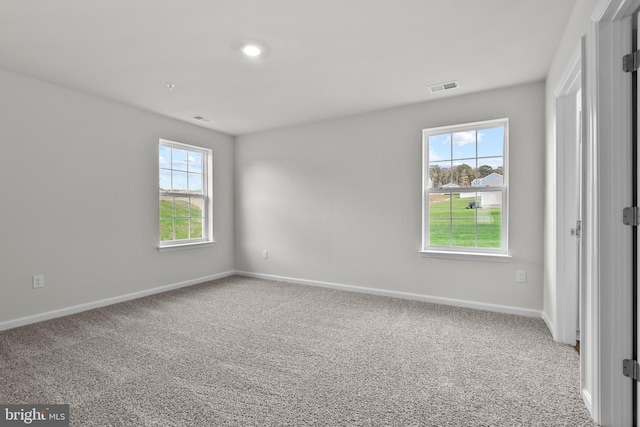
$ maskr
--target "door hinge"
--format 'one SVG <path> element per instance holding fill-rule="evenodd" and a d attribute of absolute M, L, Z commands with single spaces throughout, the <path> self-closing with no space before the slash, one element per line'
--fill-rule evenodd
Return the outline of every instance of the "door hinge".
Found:
<path fill-rule="evenodd" d="M 631 378 L 637 381 L 640 381 L 640 365 L 637 361 L 628 359 L 623 359 L 623 375 L 627 377 Z"/>
<path fill-rule="evenodd" d="M 570 229 L 570 233 L 572 237 L 573 236 L 580 237 L 582 233 L 582 229 L 581 220 L 577 220 L 576 223 L 576 228 Z"/>
<path fill-rule="evenodd" d="M 630 226 L 636 226 L 640 225 L 640 220 L 639 216 L 640 210 L 638 207 L 625 207 L 623 210 L 623 224 Z"/>
<path fill-rule="evenodd" d="M 636 51 L 623 56 L 623 72 L 634 72 L 640 68 L 640 51 Z"/>

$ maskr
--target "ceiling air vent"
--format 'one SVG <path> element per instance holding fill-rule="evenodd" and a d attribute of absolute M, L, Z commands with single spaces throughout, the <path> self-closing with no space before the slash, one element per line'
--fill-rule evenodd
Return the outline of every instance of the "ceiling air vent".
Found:
<path fill-rule="evenodd" d="M 441 91 L 454 89 L 458 87 L 458 82 L 456 81 L 452 81 L 450 82 L 442 83 L 430 86 L 429 88 L 432 94 L 433 93 L 439 92 Z"/>
<path fill-rule="evenodd" d="M 209 123 L 211 120 L 203 116 L 199 115 L 192 116 L 193 119 L 200 121 Z"/>

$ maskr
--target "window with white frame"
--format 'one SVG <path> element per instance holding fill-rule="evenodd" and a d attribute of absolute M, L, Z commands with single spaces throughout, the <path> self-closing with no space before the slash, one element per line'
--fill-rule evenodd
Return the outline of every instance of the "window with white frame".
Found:
<path fill-rule="evenodd" d="M 159 222 L 160 248 L 166 247 L 192 245 L 207 243 L 211 242 L 211 217 L 210 184 L 211 150 L 190 145 L 164 140 L 160 140 L 159 145 Z"/>
<path fill-rule="evenodd" d="M 508 255 L 508 118 L 488 121 L 428 129 L 423 130 L 423 240 L 422 251 L 428 253 L 462 253 Z"/>

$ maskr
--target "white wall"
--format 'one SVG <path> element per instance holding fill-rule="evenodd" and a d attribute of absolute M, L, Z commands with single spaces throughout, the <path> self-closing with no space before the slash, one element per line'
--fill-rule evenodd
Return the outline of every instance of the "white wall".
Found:
<path fill-rule="evenodd" d="M 0 322 L 213 275 L 234 270 L 233 201 L 233 137 L 0 70 L 0 182 L 4 191 L 0 208 Z M 218 242 L 214 247 L 158 253 L 157 145 L 159 137 L 212 148 L 214 159 L 214 234 Z M 45 288 L 31 289 L 31 276 L 38 273 L 45 274 Z"/>
<path fill-rule="evenodd" d="M 472 301 L 538 310 L 542 309 L 543 294 L 544 112 L 544 83 L 535 83 L 471 95 L 450 98 L 318 123 L 237 137 L 236 145 L 236 268 L 242 271 Z M 514 256 L 511 263 L 423 258 L 418 253 L 421 243 L 421 130 L 425 128 L 502 118 L 510 118 L 510 253 Z M 528 284 L 516 284 L 516 270 L 527 270 Z M 262 250 L 269 250 L 269 259 L 263 259 Z"/>

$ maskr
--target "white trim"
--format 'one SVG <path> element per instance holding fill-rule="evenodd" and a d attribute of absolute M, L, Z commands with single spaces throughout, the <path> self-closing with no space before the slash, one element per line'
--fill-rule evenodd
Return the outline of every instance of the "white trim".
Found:
<path fill-rule="evenodd" d="M 597 22 L 603 22 L 620 20 L 629 14 L 629 12 L 634 10 L 640 7 L 640 0 L 600 0 L 591 16 L 592 21 Z"/>
<path fill-rule="evenodd" d="M 267 280 L 287 282 L 302 285 L 321 287 L 353 292 L 384 296 L 396 298 L 426 302 L 451 306 L 469 308 L 500 313 L 511 314 L 535 318 L 542 318 L 542 311 L 533 309 L 485 303 L 466 300 L 462 300 L 431 296 L 420 294 L 394 291 L 376 288 L 372 288 L 328 282 L 257 273 L 241 271 L 235 271 L 237 275 Z"/>
<path fill-rule="evenodd" d="M 192 249 L 204 247 L 213 246 L 218 242 L 214 241 L 203 241 L 201 242 L 196 242 L 177 244 L 170 245 L 158 246 L 158 252 L 164 252 L 180 250 Z"/>
<path fill-rule="evenodd" d="M 381 289 L 289 277 L 233 270 L 220 273 L 123 295 L 73 306 L 0 322 L 0 331 L 6 330 L 52 319 L 66 316 L 144 297 L 198 284 L 231 276 L 237 275 L 275 281 L 280 281 L 302 285 L 314 286 L 375 295 L 460 307 L 510 314 L 543 319 L 549 327 L 548 317 L 540 310 L 455 299 Z"/>
<path fill-rule="evenodd" d="M 460 253 L 487 253 L 508 255 L 509 206 L 509 118 L 500 118 L 485 121 L 423 129 L 422 136 L 422 253 L 440 254 L 445 252 Z M 503 172 L 502 176 L 503 182 L 501 186 L 473 187 L 432 188 L 430 183 L 429 137 L 454 132 L 476 131 L 493 128 L 503 127 Z M 491 249 L 485 248 L 461 247 L 451 246 L 443 247 L 430 245 L 429 194 L 438 194 L 451 192 L 456 193 L 476 193 L 484 191 L 492 191 L 501 192 L 502 198 L 501 223 L 501 243 L 500 248 Z M 476 150 L 476 160 L 478 159 Z"/>
<path fill-rule="evenodd" d="M 202 244 L 215 243 L 213 235 L 213 149 L 195 145 L 187 144 L 160 138 L 158 144 L 158 153 L 162 147 L 198 153 L 203 156 L 202 170 L 200 174 L 203 176 L 202 185 L 202 194 L 179 193 L 174 191 L 163 191 L 158 187 L 158 197 L 161 198 L 165 196 L 182 197 L 201 197 L 203 204 L 202 230 L 203 234 L 202 238 L 173 240 L 169 241 L 159 241 L 158 247 L 160 252 L 165 248 L 171 248 L 167 250 L 183 249 L 189 245 L 202 246 Z M 170 169 L 162 168 L 158 165 L 158 178 L 160 181 L 162 170 L 168 170 L 173 171 L 173 164 Z M 160 206 L 158 203 L 158 219 L 160 216 Z M 158 233 L 160 233 L 160 225 L 158 222 Z"/>
<path fill-rule="evenodd" d="M 582 42 L 579 42 L 577 46 L 575 47 L 567 66 L 554 92 L 554 97 L 559 97 L 571 93 L 573 88 L 575 92 L 575 87 L 578 83 L 578 78 L 580 78 L 581 71 L 582 53 Z"/>
<path fill-rule="evenodd" d="M 511 262 L 512 256 L 507 254 L 483 252 L 471 252 L 449 251 L 444 250 L 440 251 L 432 249 L 427 249 L 419 251 L 422 257 L 444 258 L 449 259 L 454 259 L 474 261 L 482 261 L 505 262 Z"/>
<path fill-rule="evenodd" d="M 114 297 L 64 308 L 43 313 L 23 317 L 2 322 L 0 322 L 0 331 L 6 330 L 39 322 L 82 312 L 110 305 L 140 298 L 185 287 L 231 276 L 235 274 L 234 270 L 203 277 L 168 285 Z"/>
<path fill-rule="evenodd" d="M 590 22 L 586 37 L 585 50 L 585 82 L 583 94 L 586 98 L 584 108 L 585 133 L 583 143 L 584 168 L 583 175 L 583 195 L 584 199 L 583 224 L 583 262 L 584 298 L 582 302 L 583 322 L 582 329 L 585 343 L 581 342 L 581 386 L 590 398 L 590 414 L 596 423 L 601 423 L 601 394 L 600 389 L 601 365 L 599 336 L 600 326 L 600 313 L 598 305 L 599 247 L 599 194 L 598 177 L 599 179 L 597 136 L 599 128 L 598 86 L 598 35 L 598 23 Z M 584 384 L 583 379 L 590 378 L 591 384 Z M 591 341 L 591 346 L 584 345 Z M 585 363 L 588 356 L 589 364 Z"/>
<path fill-rule="evenodd" d="M 549 318 L 546 312 L 542 310 L 542 319 L 545 323 L 551 334 L 555 341 L 556 339 L 557 341 L 556 335 L 557 337 L 555 325 Z"/>
<path fill-rule="evenodd" d="M 589 412 L 589 413 L 593 413 L 593 406 L 592 399 L 591 395 L 588 390 L 582 388 L 581 393 L 583 401 Z"/>

